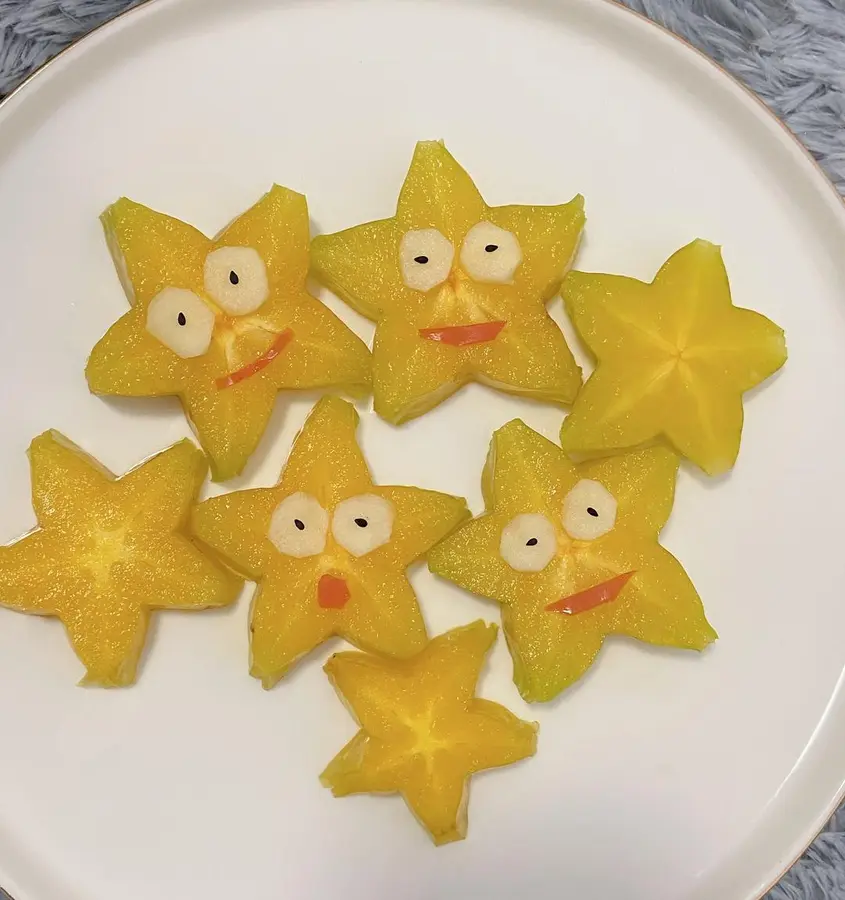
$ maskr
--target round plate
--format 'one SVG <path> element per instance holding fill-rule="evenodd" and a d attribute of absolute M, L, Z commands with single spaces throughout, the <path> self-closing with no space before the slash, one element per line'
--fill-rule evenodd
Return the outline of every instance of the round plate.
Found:
<path fill-rule="evenodd" d="M 443 137 L 491 203 L 557 203 L 583 192 L 590 222 L 578 267 L 650 278 L 667 255 L 697 235 L 722 244 L 737 304 L 759 309 L 786 328 L 791 358 L 780 376 L 747 398 L 742 454 L 733 474 L 712 482 L 684 470 L 665 542 L 690 572 L 722 640 L 702 656 L 611 640 L 590 675 L 556 702 L 528 709 L 515 693 L 502 640 L 491 659 L 481 692 L 542 723 L 538 756 L 526 764 L 475 779 L 468 841 L 436 851 L 397 797 L 333 799 L 316 776 L 356 728 L 313 658 L 269 694 L 247 675 L 247 601 L 222 613 L 160 615 L 136 688 L 109 692 L 76 688 L 80 670 L 58 623 L 0 611 L 0 881 L 19 900 L 203 900 L 303 898 L 531 898 L 747 900 L 760 894 L 793 860 L 829 814 L 845 779 L 845 697 L 839 683 L 845 664 L 845 566 L 840 515 L 845 503 L 845 305 L 845 211 L 831 187 L 785 130 L 728 77 L 683 44 L 626 11 L 598 0 L 393 0 L 161 0 L 116 20 L 52 64 L 0 109 L 0 266 L 2 289 L 0 539 L 12 539 L 32 524 L 25 449 L 34 434 L 56 427 L 120 473 L 189 431 L 176 404 L 165 401 L 104 402 L 88 394 L 82 371 L 88 351 L 126 306 L 96 216 L 122 193 L 214 232 L 277 181 L 307 194 L 316 230 L 330 231 L 391 213 L 416 140 Z M 473 386 L 400 431 L 367 414 L 360 429 L 377 481 L 414 484 L 464 495 L 480 511 L 480 473 L 491 432 L 514 415 L 556 438 L 562 414 Z M 283 399 L 258 456 L 233 486 L 272 484 L 314 397 Z M 413 576 L 432 632 L 498 611 L 419 570 Z M 342 316 L 368 339 L 373 329 L 344 308 Z"/>

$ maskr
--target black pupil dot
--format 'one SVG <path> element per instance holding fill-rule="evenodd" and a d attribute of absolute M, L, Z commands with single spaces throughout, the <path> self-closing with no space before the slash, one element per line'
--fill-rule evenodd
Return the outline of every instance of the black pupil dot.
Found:
<path fill-rule="evenodd" d="M 239 285 L 239 277 L 236 272 L 232 270 L 229 274 L 229 280 L 232 285 Z"/>
<path fill-rule="evenodd" d="M 305 530 L 305 525 L 300 519 L 296 518 L 295 520 L 294 518 L 294 524 L 297 529 L 301 531 Z"/>
<path fill-rule="evenodd" d="M 428 256 L 422 255 L 414 257 L 414 261 L 420 264 L 427 264 L 429 260 Z"/>
<path fill-rule="evenodd" d="M 364 528 L 368 526 L 368 521 L 364 518 L 357 518 L 353 520 L 358 527 Z"/>
<path fill-rule="evenodd" d="M 495 252 L 498 248 L 498 245 L 494 244 L 489 244 L 485 246 L 485 251 L 489 253 Z"/>
<path fill-rule="evenodd" d="M 180 312 L 177 317 L 177 321 L 180 326 L 185 326 L 186 324 L 186 318 L 183 312 Z"/>
<path fill-rule="evenodd" d="M 588 507 L 587 512 L 590 516 L 594 517 L 598 517 L 600 515 L 599 514 L 596 509 L 592 507 Z"/>
<path fill-rule="evenodd" d="M 538 543 L 538 539 L 533 537 L 526 542 L 526 546 L 536 546 Z"/>

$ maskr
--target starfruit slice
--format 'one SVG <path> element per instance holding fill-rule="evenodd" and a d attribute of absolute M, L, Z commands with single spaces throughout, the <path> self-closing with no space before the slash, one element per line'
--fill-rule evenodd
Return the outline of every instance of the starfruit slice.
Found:
<path fill-rule="evenodd" d="M 93 350 L 85 370 L 90 388 L 96 393 L 129 397 L 177 395 L 211 463 L 213 479 L 221 482 L 240 473 L 262 437 L 280 390 L 334 387 L 358 397 L 370 391 L 371 361 L 367 346 L 325 306 L 308 294 L 304 286 L 309 264 L 309 221 L 305 197 L 278 185 L 212 240 L 180 221 L 123 198 L 104 211 L 102 222 L 114 261 L 132 308 L 110 328 Z"/>
<path fill-rule="evenodd" d="M 558 206 L 487 206 L 467 173 L 439 141 L 419 142 L 401 192 L 395 216 L 313 239 L 312 264 L 316 277 L 359 312 L 378 322 L 373 349 L 375 410 L 387 421 L 398 424 L 428 411 L 471 380 L 502 390 L 555 403 L 571 403 L 581 384 L 580 371 L 557 324 L 547 315 L 546 306 L 573 260 L 584 222 L 582 197 Z"/>
<path fill-rule="evenodd" d="M 680 454 L 713 476 L 732 468 L 739 452 L 743 420 L 742 394 L 761 383 L 783 365 L 787 356 L 783 331 L 761 313 L 733 306 L 727 275 L 718 246 L 699 239 L 674 253 L 649 285 L 629 277 L 572 272 L 562 288 L 567 311 L 584 342 L 597 359 L 597 366 L 564 422 L 561 434 L 562 447 L 570 452 L 593 453 L 633 447 L 665 437 Z"/>
<path fill-rule="evenodd" d="M 429 569 L 466 589 L 501 603 L 503 627 L 514 664 L 514 680 L 523 698 L 529 702 L 550 700 L 581 677 L 590 667 L 608 635 L 626 635 L 652 644 L 701 650 L 717 638 L 705 616 L 699 596 L 680 563 L 658 543 L 658 536 L 672 509 L 678 459 L 668 448 L 656 447 L 574 465 L 559 447 L 516 419 L 495 432 L 482 479 L 486 512 L 462 527 L 429 553 Z"/>
<path fill-rule="evenodd" d="M 32 479 L 32 499 L 39 527 L 11 545 L 0 548 L 0 605 L 20 612 L 59 617 L 65 627 L 72 647 L 87 670 L 81 684 L 116 688 L 134 682 L 152 609 L 196 610 L 227 605 L 237 598 L 242 581 L 216 564 L 189 535 L 186 523 L 208 469 L 204 455 L 188 440 L 181 441 L 118 478 L 60 434 L 50 430 L 32 440 L 29 451 Z"/>
<path fill-rule="evenodd" d="M 436 637 L 416 656 L 407 660 L 391 660 L 355 652 L 336 653 L 324 666 L 329 679 L 362 728 L 331 762 L 320 779 L 337 797 L 357 793 L 399 793 L 438 846 L 466 837 L 470 776 L 482 770 L 509 765 L 535 754 L 537 725 L 521 720 L 500 704 L 475 697 L 476 685 L 484 659 L 495 640 L 497 626 L 478 621 Z"/>
<path fill-rule="evenodd" d="M 275 684 L 299 659 L 335 634 L 365 650 L 403 658 L 420 651 L 427 635 L 416 597 L 405 575 L 406 568 L 469 516 L 464 499 L 413 487 L 375 485 L 355 438 L 358 415 L 351 403 L 329 396 L 317 403 L 296 440 L 280 481 L 275 487 L 234 492 L 205 501 L 196 508 L 192 524 L 197 535 L 239 572 L 258 584 L 251 612 L 251 673 L 268 688 Z"/>

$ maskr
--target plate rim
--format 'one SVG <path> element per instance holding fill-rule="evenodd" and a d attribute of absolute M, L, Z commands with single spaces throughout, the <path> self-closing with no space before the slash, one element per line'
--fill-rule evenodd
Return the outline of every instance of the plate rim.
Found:
<path fill-rule="evenodd" d="M 585 0 L 587 2 L 612 8 L 628 15 L 681 45 L 723 77 L 748 100 L 752 101 L 764 118 L 777 125 L 780 131 L 811 166 L 824 185 L 834 196 L 845 214 L 845 197 L 841 194 L 831 178 L 809 149 L 775 112 L 755 92 L 718 62 L 688 40 L 641 12 L 626 5 L 620 0 Z M 0 99 L 0 116 L 11 106 L 20 101 L 22 95 L 56 63 L 79 51 L 82 46 L 102 37 L 105 32 L 123 25 L 125 20 L 139 14 L 148 14 L 151 8 L 167 4 L 167 0 L 139 0 L 134 5 L 122 10 L 73 40 L 53 55 L 38 65 L 15 87 Z M 825 809 L 820 812 L 821 824 L 814 828 L 807 839 L 799 839 L 799 849 L 765 886 L 746 900 L 762 900 L 798 862 L 824 830 L 826 824 L 845 801 L 845 770 L 838 790 Z M 0 900 L 17 899 L 0 884 Z M 492 4 L 496 0 L 479 0 L 483 4 Z M 551 0 L 556 5 L 563 4 L 566 0 Z"/>

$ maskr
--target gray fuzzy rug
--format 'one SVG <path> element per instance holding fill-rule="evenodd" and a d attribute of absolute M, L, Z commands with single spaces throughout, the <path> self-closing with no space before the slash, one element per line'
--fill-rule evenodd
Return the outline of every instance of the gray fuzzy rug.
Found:
<path fill-rule="evenodd" d="M 686 38 L 742 80 L 796 133 L 824 167 L 841 192 L 845 195 L 845 0 L 629 0 L 627 4 Z M 29 72 L 78 37 L 138 0 L 0 0 L 0 95 L 14 88 Z M 767 896 L 767 900 L 845 900 L 845 811 L 844 807 L 782 882 Z"/>

